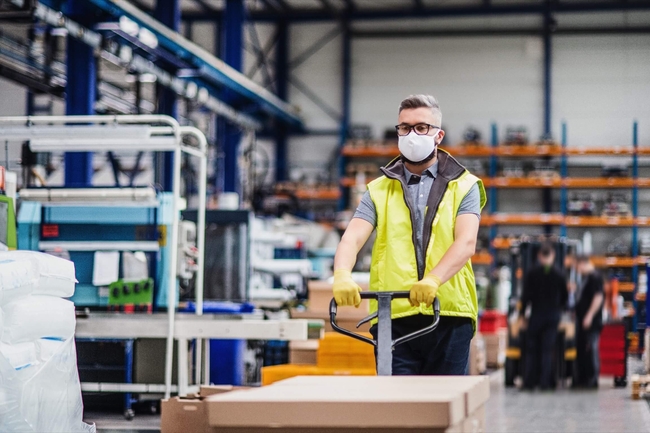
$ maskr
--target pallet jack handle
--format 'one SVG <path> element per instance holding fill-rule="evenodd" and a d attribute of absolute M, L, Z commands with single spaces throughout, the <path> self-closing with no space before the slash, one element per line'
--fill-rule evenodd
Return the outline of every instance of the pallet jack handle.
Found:
<path fill-rule="evenodd" d="M 363 319 L 357 324 L 357 328 L 363 324 L 376 318 L 390 329 L 391 309 L 391 301 L 394 299 L 402 299 L 409 298 L 410 292 L 406 291 L 386 292 L 372 292 L 367 291 L 359 293 L 362 299 L 374 299 L 378 301 L 378 311 Z M 440 313 L 440 306 L 438 298 L 435 298 L 433 305 L 433 323 L 427 327 L 393 340 L 390 340 L 391 346 L 391 351 L 398 345 L 409 341 L 431 332 L 438 326 Z M 334 298 L 330 303 L 330 322 L 333 329 L 340 333 L 372 345 L 378 348 L 378 341 L 382 339 L 378 335 L 378 340 L 371 339 L 338 326 L 336 322 L 337 309 L 338 307 Z M 379 333 L 382 333 L 382 325 L 378 323 Z M 388 321 L 384 323 L 387 317 Z"/>

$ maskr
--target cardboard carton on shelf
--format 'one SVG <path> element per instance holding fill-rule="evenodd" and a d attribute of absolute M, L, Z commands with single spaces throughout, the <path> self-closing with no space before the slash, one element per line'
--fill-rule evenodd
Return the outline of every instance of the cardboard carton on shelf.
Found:
<path fill-rule="evenodd" d="M 289 341 L 289 364 L 317 365 L 317 355 L 319 347 L 319 340 L 308 340 L 304 341 Z"/>
<path fill-rule="evenodd" d="M 332 377 L 312 376 L 289 379 L 265 387 L 243 392 L 235 392 L 212 396 L 207 399 L 209 423 L 218 433 L 267 432 L 296 432 L 344 433 L 360 431 L 367 433 L 410 432 L 449 433 L 478 432 L 484 425 L 484 406 L 489 397 L 489 378 L 482 376 L 421 376 L 417 377 L 399 376 L 386 377 L 340 376 Z"/>
<path fill-rule="evenodd" d="M 185 397 L 173 397 L 169 399 L 165 399 L 161 401 L 161 433 L 218 433 L 218 430 L 209 425 L 206 398 L 212 396 L 240 390 L 246 390 L 251 388 L 226 385 L 219 385 L 215 386 L 201 386 L 200 391 L 198 395 L 192 394 Z"/>
<path fill-rule="evenodd" d="M 313 281 L 309 281 L 308 285 L 309 293 L 309 310 L 315 312 L 324 312 L 329 314 L 329 309 L 330 303 L 333 297 L 332 284 L 326 281 L 318 280 Z M 358 310 L 368 311 L 368 300 L 363 300 Z M 363 291 L 369 290 L 368 284 L 362 284 L 359 285 Z M 340 310 L 341 312 L 348 309 L 346 308 Z"/>

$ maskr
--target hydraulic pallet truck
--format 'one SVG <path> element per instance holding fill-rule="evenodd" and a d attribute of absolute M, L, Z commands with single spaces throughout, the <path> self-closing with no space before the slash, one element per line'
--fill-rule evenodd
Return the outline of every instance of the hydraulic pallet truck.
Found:
<path fill-rule="evenodd" d="M 392 376 L 392 350 L 398 345 L 427 334 L 431 332 L 437 328 L 439 322 L 440 310 L 440 305 L 437 298 L 434 299 L 433 308 L 434 312 L 433 317 L 433 323 L 427 327 L 396 339 L 392 339 L 391 316 L 391 301 L 394 299 L 409 297 L 409 291 L 400 291 L 398 292 L 361 292 L 360 294 L 362 299 L 375 299 L 378 303 L 378 310 L 374 313 L 361 320 L 357 325 L 357 328 L 362 325 L 374 319 L 377 319 L 377 339 L 374 340 L 347 330 L 338 326 L 336 322 L 337 306 L 335 299 L 332 299 L 330 305 L 330 322 L 333 329 L 340 333 L 372 345 L 375 347 L 377 364 L 377 375 L 382 376 Z"/>

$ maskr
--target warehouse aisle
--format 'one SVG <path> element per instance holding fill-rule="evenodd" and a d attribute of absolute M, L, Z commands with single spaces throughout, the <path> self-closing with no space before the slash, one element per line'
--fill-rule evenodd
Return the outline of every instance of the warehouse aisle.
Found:
<path fill-rule="evenodd" d="M 521 392 L 516 389 L 506 389 L 503 385 L 502 371 L 491 373 L 491 396 L 486 409 L 486 433 L 514 432 L 519 433 L 565 432 L 574 433 L 650 432 L 650 404 L 645 400 L 631 401 L 629 388 L 613 388 L 611 379 L 602 379 L 600 389 L 596 392 L 564 389 L 553 392 Z M 88 413 L 85 421 L 96 423 L 100 433 L 139 433 L 159 431 L 160 417 L 155 415 L 137 415 L 133 421 L 127 421 L 119 414 Z"/>
<path fill-rule="evenodd" d="M 486 432 L 516 432 L 521 433 L 554 432 L 588 433 L 633 432 L 650 432 L 650 405 L 644 400 L 632 401 L 630 395 L 630 388 L 614 388 L 611 379 L 601 379 L 599 391 L 574 391 L 570 389 L 564 389 L 553 392 L 522 392 L 516 389 L 506 389 L 503 385 L 503 377 L 501 371 L 492 375 L 491 396 L 486 409 Z"/>

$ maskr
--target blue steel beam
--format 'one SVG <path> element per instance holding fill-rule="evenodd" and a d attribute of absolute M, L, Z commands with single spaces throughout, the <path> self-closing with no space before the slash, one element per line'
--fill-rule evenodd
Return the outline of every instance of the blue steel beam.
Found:
<path fill-rule="evenodd" d="M 215 57 L 205 50 L 173 31 L 134 6 L 126 0 L 87 0 L 98 8 L 116 18 L 124 16 L 152 32 L 158 40 L 158 44 L 192 65 L 201 72 L 204 79 L 209 80 L 218 85 L 222 85 L 238 96 L 251 101 L 264 112 L 296 127 L 302 127 L 302 123 L 290 105 L 283 101 L 275 95 L 253 82 L 240 73 L 240 69 L 232 67 L 227 60 L 223 61 Z M 225 12 L 225 24 L 231 20 L 227 8 Z"/>
<path fill-rule="evenodd" d="M 244 0 L 226 0 L 225 13 L 221 28 L 222 48 L 222 57 L 228 66 L 237 71 L 241 71 L 243 66 L 243 57 L 245 14 L 245 5 Z M 222 146 L 223 152 L 223 190 L 227 192 L 239 192 L 240 187 L 239 176 L 238 154 L 241 137 L 241 133 L 238 127 L 222 120 L 218 125 L 218 140 Z M 222 99 L 228 103 L 235 101 L 238 95 L 229 89 L 225 89 Z"/>
<path fill-rule="evenodd" d="M 179 31 L 181 14 L 180 5 L 180 0 L 157 0 L 154 13 L 155 18 L 164 25 L 175 31 Z M 162 186 L 163 191 L 172 191 L 173 185 L 173 175 L 174 157 L 173 152 L 159 152 L 156 156 L 156 167 L 155 178 L 156 182 Z M 159 84 L 156 85 L 157 105 L 157 114 L 165 114 L 177 119 L 178 115 L 177 95 L 174 91 Z"/>
<path fill-rule="evenodd" d="M 289 56 L 289 26 L 287 22 L 282 21 L 277 24 L 277 32 L 278 38 L 276 50 L 275 74 L 277 87 L 277 96 L 286 101 L 288 96 Z M 279 125 L 276 136 L 275 163 L 275 177 L 276 181 L 284 181 L 288 179 L 288 166 L 287 162 L 288 158 L 287 152 L 288 140 L 288 131 L 285 125 Z"/>
<path fill-rule="evenodd" d="M 467 16 L 545 14 L 546 7 L 544 2 L 533 3 L 529 2 L 494 4 L 487 1 L 475 6 L 443 6 L 419 8 L 408 7 L 372 8 L 357 9 L 352 1 L 346 0 L 347 8 L 345 15 L 348 20 L 399 19 L 411 19 L 434 18 Z M 650 3 L 646 0 L 617 0 L 604 2 L 570 2 L 554 1 L 551 6 L 554 13 L 582 13 L 620 11 L 645 10 L 650 9 Z M 255 21 L 275 21 L 281 18 L 291 21 L 327 21 L 332 20 L 332 15 L 320 9 L 292 8 L 287 11 L 262 10 L 251 13 L 251 19 Z M 205 20 L 206 17 L 196 13 L 189 13 L 184 15 L 184 19 L 191 20 Z"/>
<path fill-rule="evenodd" d="M 89 115 L 94 114 L 94 105 L 96 97 L 96 60 L 94 56 L 93 48 L 74 38 L 67 38 L 67 78 L 65 99 L 66 115 Z M 66 187 L 88 187 L 92 185 L 93 169 L 92 160 L 94 155 L 89 152 L 67 152 L 64 156 L 64 183 Z M 71 0 L 68 4 L 70 17 L 88 25 L 87 18 L 88 11 L 83 0 Z"/>

